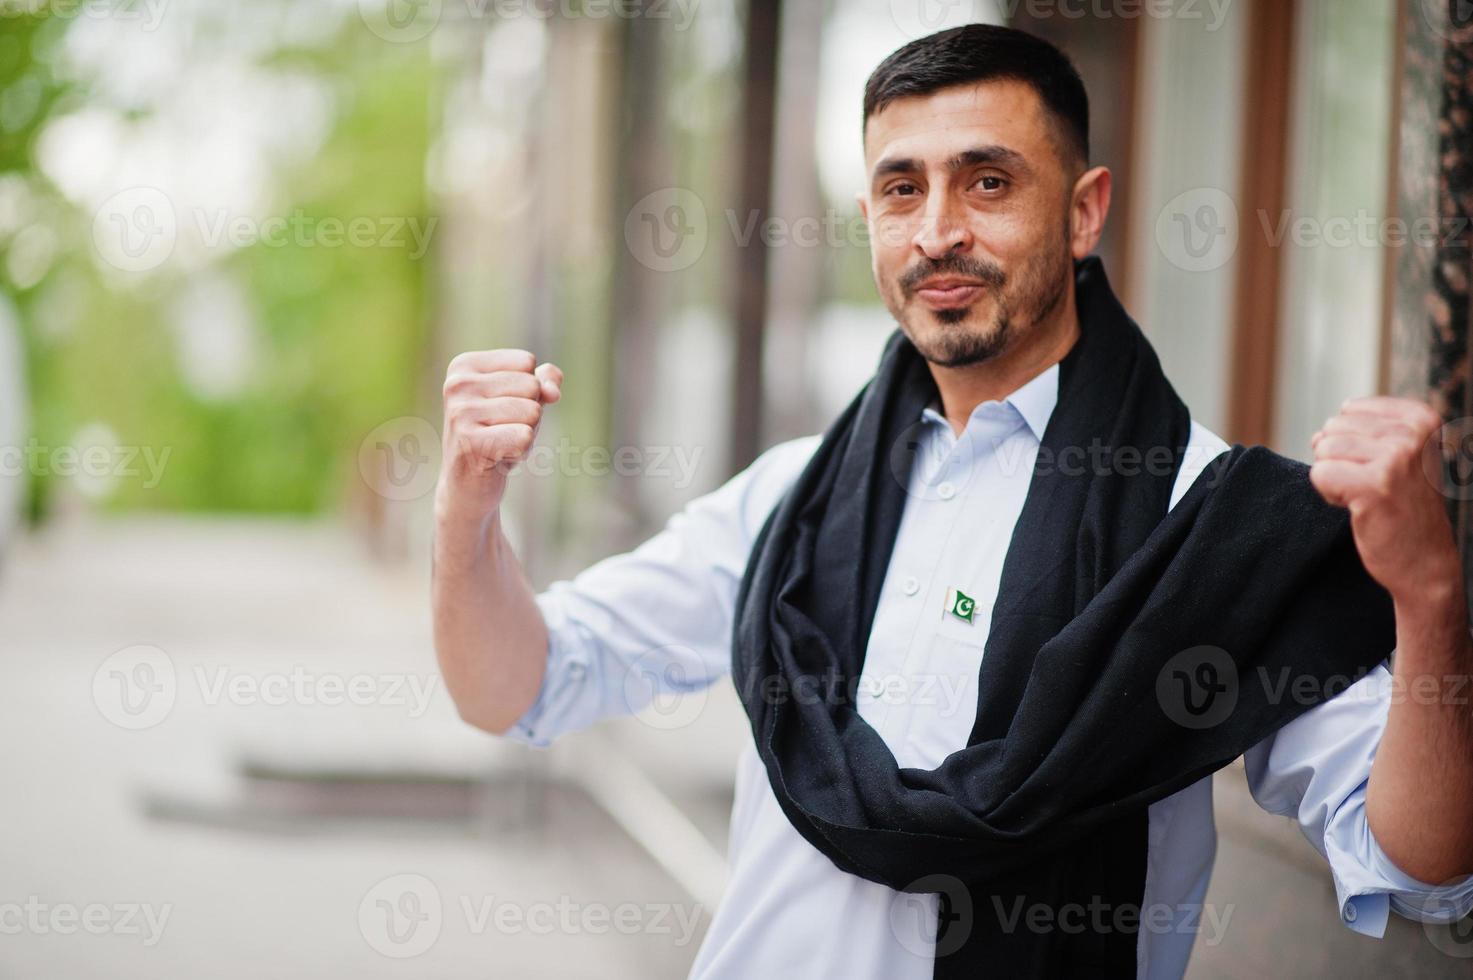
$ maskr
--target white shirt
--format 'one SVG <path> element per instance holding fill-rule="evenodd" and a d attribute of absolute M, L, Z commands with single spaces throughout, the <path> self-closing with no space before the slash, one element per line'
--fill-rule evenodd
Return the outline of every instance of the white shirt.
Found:
<path fill-rule="evenodd" d="M 1006 552 L 1025 499 L 1044 429 L 1058 399 L 1057 364 L 1006 398 L 977 406 L 960 439 L 932 408 L 917 421 L 908 497 L 873 624 L 859 686 L 859 710 L 904 767 L 931 769 L 967 742 L 975 716 L 979 670 Z M 635 552 L 605 560 L 538 597 L 551 637 L 546 680 L 535 703 L 511 734 L 537 746 L 611 715 L 641 710 L 626 681 L 632 670 L 659 679 L 660 694 L 702 688 L 728 673 L 735 596 L 757 532 L 819 443 L 814 436 L 776 446 L 721 488 L 689 505 Z M 905 894 L 840 871 L 796 832 L 780 810 L 750 739 L 739 761 L 730 835 L 731 878 L 690 975 L 698 980 L 791 976 L 924 980 L 931 978 L 938 896 Z M 1396 869 L 1372 838 L 1364 810 L 1365 786 L 1389 706 L 1391 677 L 1384 664 L 1340 696 L 1305 713 L 1244 755 L 1250 788 L 1263 809 L 1297 819 L 1306 838 L 1329 859 L 1343 922 L 1358 933 L 1381 936 L 1391 907 L 1408 916 L 1451 922 L 1473 909 L 1473 879 L 1438 890 Z M 1198 930 L 1210 939 L 1221 930 L 1223 910 L 1202 908 L 1215 854 L 1211 780 L 1206 778 L 1150 807 L 1145 899 L 1137 951 L 1140 978 L 1181 978 Z M 1171 497 L 1174 506 L 1204 467 L 1228 446 L 1194 422 L 1187 457 Z M 952 587 L 977 600 L 972 623 L 942 613 Z"/>

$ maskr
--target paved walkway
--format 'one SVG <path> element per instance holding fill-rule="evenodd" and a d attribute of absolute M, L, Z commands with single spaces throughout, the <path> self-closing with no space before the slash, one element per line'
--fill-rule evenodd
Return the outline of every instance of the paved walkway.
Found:
<path fill-rule="evenodd" d="M 429 646 L 424 570 L 385 570 L 335 527 L 270 521 L 195 521 L 170 518 L 80 525 L 20 544 L 0 571 L 0 774 L 7 788 L 0 846 L 0 924 L 25 919 L 18 934 L 0 934 L 0 977 L 232 978 L 683 978 L 709 920 L 710 868 L 700 851 L 724 849 L 731 768 L 746 731 L 728 692 L 717 692 L 693 728 L 674 735 L 631 720 L 538 754 L 476 735 L 459 722 L 435 675 Z M 1359 938 L 1339 925 L 1327 872 L 1292 827 L 1253 808 L 1237 771 L 1220 779 L 1218 813 L 1223 836 L 1211 901 L 1234 909 L 1224 944 L 1197 950 L 1192 980 L 1303 977 L 1473 977 L 1473 961 L 1444 956 L 1415 924 L 1397 920 L 1387 942 Z M 690 821 L 618 793 L 627 781 L 592 788 L 602 807 L 578 783 L 580 766 L 621 745 Z M 634 840 L 683 834 L 679 867 L 660 868 Z"/>
<path fill-rule="evenodd" d="M 0 906 L 19 905 L 28 920 L 18 935 L 0 935 L 0 977 L 256 980 L 260 978 L 639 978 L 684 976 L 710 918 L 597 807 L 566 784 L 521 779 L 532 753 L 468 731 L 439 687 L 418 703 L 410 686 L 433 678 L 423 574 L 384 571 L 336 529 L 292 524 L 144 521 L 82 527 L 24 544 L 8 556 L 0 586 L 0 771 L 6 788 L 0 850 Z M 129 716 L 120 696 L 125 682 L 134 685 L 130 707 L 138 712 L 152 688 L 154 707 Z M 305 772 L 335 776 L 333 788 L 291 778 Z M 160 720 L 148 714 L 171 699 L 162 679 L 172 670 L 172 705 Z M 88 906 L 106 906 L 91 913 L 101 935 L 77 927 Z M 168 659 L 124 653 L 137 645 L 157 647 Z M 373 702 L 348 703 L 355 682 Z M 466 776 L 492 776 L 484 788 L 467 788 Z"/>

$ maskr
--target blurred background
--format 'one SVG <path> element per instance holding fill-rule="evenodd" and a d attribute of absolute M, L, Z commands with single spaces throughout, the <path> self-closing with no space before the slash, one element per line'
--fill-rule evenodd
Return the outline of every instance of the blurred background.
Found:
<path fill-rule="evenodd" d="M 1096 160 L 1115 169 L 1116 199 L 1101 254 L 1197 419 L 1229 438 L 1305 456 L 1310 435 L 1344 398 L 1380 390 L 1431 398 L 1455 426 L 1467 425 L 1473 36 L 1464 3 L 1425 0 L 0 0 L 0 742 L 0 977 L 684 977 L 722 890 L 731 779 L 747 725 L 727 686 L 530 751 L 462 726 L 436 675 L 428 625 L 428 547 L 444 366 L 461 349 L 523 346 L 566 369 L 565 394 L 509 496 L 511 534 L 539 587 L 633 544 L 776 441 L 821 430 L 869 375 L 892 324 L 876 296 L 854 194 L 863 186 L 859 102 L 868 71 L 905 41 L 966 21 L 1012 22 L 1058 42 L 1076 59 L 1091 89 Z M 1468 976 L 1470 933 L 1394 919 L 1380 943 L 1343 927 L 1324 862 L 1287 822 L 1258 812 L 1232 768 L 1218 776 L 1219 860 L 1210 901 L 1233 916 L 1220 945 L 1198 940 L 1192 977 Z"/>

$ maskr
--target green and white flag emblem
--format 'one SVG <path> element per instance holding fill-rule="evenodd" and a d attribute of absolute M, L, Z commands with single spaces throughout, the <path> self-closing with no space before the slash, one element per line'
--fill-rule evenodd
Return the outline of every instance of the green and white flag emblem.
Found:
<path fill-rule="evenodd" d="M 975 610 L 975 600 L 958 589 L 952 588 L 947 590 L 945 612 L 950 614 L 968 623 L 972 623 Z"/>

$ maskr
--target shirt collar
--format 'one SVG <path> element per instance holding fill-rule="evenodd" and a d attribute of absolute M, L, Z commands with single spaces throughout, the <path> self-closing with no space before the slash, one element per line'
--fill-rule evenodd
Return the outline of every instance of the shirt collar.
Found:
<path fill-rule="evenodd" d="M 1004 404 L 1011 406 L 1023 420 L 1037 440 L 1041 441 L 1058 399 L 1059 365 L 1055 363 L 1026 383 L 1004 399 Z M 938 404 L 934 402 L 923 410 L 923 419 L 944 425 L 948 424 L 938 409 Z M 972 419 L 987 406 L 998 404 L 994 402 L 984 402 L 973 411 Z"/>

